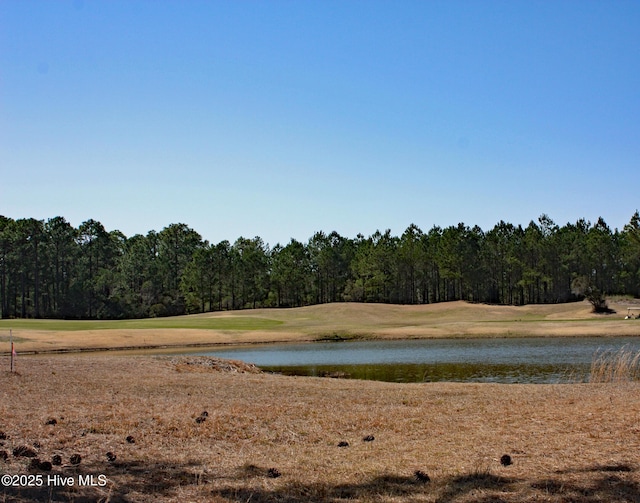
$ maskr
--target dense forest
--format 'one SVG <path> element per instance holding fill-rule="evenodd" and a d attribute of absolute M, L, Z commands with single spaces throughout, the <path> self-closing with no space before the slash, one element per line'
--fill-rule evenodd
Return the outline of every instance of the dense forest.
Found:
<path fill-rule="evenodd" d="M 335 233 L 317 232 L 305 243 L 292 239 L 288 244 L 270 247 L 259 237 L 210 244 L 186 224 L 172 224 L 158 232 L 127 237 L 118 231 L 107 231 L 101 223 L 89 219 L 76 228 L 60 216 L 48 220 L 0 218 L 0 317 L 5 318 L 136 318 L 257 307 L 289 307 L 340 301 L 414 304 L 458 300 L 506 304 L 549 303 L 572 301 L 591 293 L 640 296 L 640 216 L 637 211 L 622 231 L 611 230 L 602 218 L 594 224 L 584 220 L 558 227 L 546 214 L 524 228 L 501 221 L 488 231 L 462 224 L 445 228 L 435 226 L 426 232 L 411 224 L 399 238 L 388 231 L 348 238 Z"/>

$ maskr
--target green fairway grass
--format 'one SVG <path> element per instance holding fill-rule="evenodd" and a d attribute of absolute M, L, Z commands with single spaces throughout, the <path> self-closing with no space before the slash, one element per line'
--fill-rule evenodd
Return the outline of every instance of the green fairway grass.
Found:
<path fill-rule="evenodd" d="M 79 320 L 9 319 L 0 321 L 0 341 L 6 341 L 12 328 L 15 342 L 21 341 L 17 352 L 38 351 L 69 351 L 95 349 L 151 348 L 155 347 L 286 342 L 301 342 L 363 339 L 459 338 L 464 337 L 636 336 L 640 334 L 640 323 L 624 319 L 628 301 L 621 303 L 611 302 L 616 314 L 606 315 L 594 314 L 588 301 L 564 304 L 513 306 L 489 305 L 455 301 L 447 303 L 413 306 L 377 304 L 339 303 L 293 308 L 244 310 L 240 312 L 216 312 L 173 317 L 127 320 Z M 9 346 L 0 347 L 0 354 L 6 354 Z"/>
<path fill-rule="evenodd" d="M 267 330 L 282 325 L 283 321 L 259 317 L 236 316 L 230 317 L 215 317 L 207 318 L 182 316 L 184 317 L 125 320 L 61 320 L 27 319 L 0 320 L 0 330 L 5 331 L 11 329 L 57 331 L 118 330 L 159 329 L 187 329 L 210 330 Z"/>

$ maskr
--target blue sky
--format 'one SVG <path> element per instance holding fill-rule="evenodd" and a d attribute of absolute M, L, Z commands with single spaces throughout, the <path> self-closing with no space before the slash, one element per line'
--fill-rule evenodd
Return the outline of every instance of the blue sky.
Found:
<path fill-rule="evenodd" d="M 640 204 L 640 3 L 633 1 L 285 1 L 3 0 L 0 4 L 0 214 L 13 218 L 65 216 L 74 226 L 91 217 L 130 236 L 181 222 L 187 224 L 212 243 L 259 235 L 271 245 L 310 238 L 315 231 L 336 231 L 348 237 L 388 229 L 398 236 L 413 222 L 425 231 L 462 222 L 488 230 L 501 220 L 525 226 L 544 212 L 561 225 L 584 217 L 593 222 L 601 215 L 612 228 L 623 228 Z"/>

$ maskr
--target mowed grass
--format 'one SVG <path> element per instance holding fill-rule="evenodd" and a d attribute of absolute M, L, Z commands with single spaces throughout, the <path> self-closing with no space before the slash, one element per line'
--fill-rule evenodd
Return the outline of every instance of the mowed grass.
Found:
<path fill-rule="evenodd" d="M 484 305 L 457 301 L 437 304 L 410 306 L 380 304 L 336 303 L 288 309 L 262 309 L 207 313 L 196 315 L 138 320 L 93 321 L 45 320 L 0 320 L 0 341 L 6 341 L 10 328 L 19 344 L 18 351 L 52 351 L 90 349 L 111 349 L 253 343 L 319 341 L 325 340 L 460 337 L 626 336 L 640 334 L 640 320 L 624 320 L 627 300 L 611 304 L 618 313 L 610 315 L 593 314 L 589 302 L 545 305 L 509 306 Z M 7 352 L 0 347 L 0 354 Z"/>
<path fill-rule="evenodd" d="M 635 502 L 640 500 L 640 400 L 640 383 L 517 385 L 441 383 L 401 384 L 319 378 L 299 378 L 241 372 L 247 367 L 232 364 L 212 365 L 211 359 L 200 357 L 167 358 L 71 355 L 62 357 L 25 357 L 18 360 L 18 373 L 0 372 L 0 452 L 0 473 L 72 476 L 105 475 L 109 481 L 105 487 L 0 488 L 0 500 L 21 503 L 32 501 L 172 502 L 207 501 L 215 503 L 376 502 L 486 503 L 491 502 Z M 41 463 L 60 457 L 62 464 L 47 471 L 31 467 L 31 458 L 12 455 L 21 446 L 29 447 Z M 75 465 L 70 461 L 77 453 L 82 461 Z M 508 455 L 511 464 L 501 462 Z"/>
<path fill-rule="evenodd" d="M 127 320 L 67 320 L 25 319 L 0 320 L 0 329 L 7 331 L 10 329 L 25 330 L 52 331 L 126 330 L 177 329 L 216 330 L 265 330 L 282 325 L 284 321 L 258 317 L 240 316 L 210 317 L 178 316 L 174 317 Z"/>

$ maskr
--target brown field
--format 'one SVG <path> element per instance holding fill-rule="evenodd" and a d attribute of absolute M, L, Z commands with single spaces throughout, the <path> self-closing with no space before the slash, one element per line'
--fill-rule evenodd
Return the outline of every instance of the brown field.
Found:
<path fill-rule="evenodd" d="M 34 320 L 12 330 L 19 352 L 94 349 L 170 347 L 202 345 L 297 341 L 313 341 L 321 339 L 459 337 L 564 336 L 611 336 L 640 335 L 640 320 L 624 320 L 628 306 L 635 300 L 622 300 L 609 302 L 617 312 L 610 315 L 594 315 L 588 302 L 548 305 L 502 306 L 453 302 L 414 306 L 378 304 L 340 303 L 289 309 L 262 309 L 212 313 L 135 322 L 135 328 L 126 327 L 124 322 L 105 322 L 97 330 L 93 328 L 57 330 L 55 322 L 49 323 Z M 197 328 L 209 321 L 232 322 L 236 319 L 252 322 L 251 329 L 231 329 Z M 3 320 L 0 332 L 0 342 L 6 341 L 11 320 Z M 180 328 L 163 327 L 163 323 L 177 323 L 181 324 Z M 7 347 L 0 347 L 0 354 L 7 354 Z M 264 320 L 280 324 L 263 325 Z M 147 322 L 151 328 L 144 328 Z M 46 329 L 38 329 L 44 324 Z"/>
<path fill-rule="evenodd" d="M 640 383 L 528 385 L 459 384 L 451 383 L 399 384 L 319 378 L 299 378 L 253 373 L 250 367 L 196 357 L 140 357 L 106 355 L 18 357 L 16 374 L 8 372 L 8 357 L 0 357 L 0 473 L 44 475 L 44 487 L 0 488 L 0 502 L 56 501 L 151 502 L 347 502 L 636 502 L 640 501 Z M 78 475 L 106 476 L 104 487 L 58 487 L 48 483 L 47 476 L 54 474 L 79 480 Z M 13 451 L 22 445 L 31 448 L 41 465 L 26 457 L 14 456 Z M 41 466 L 57 454 L 62 460 L 61 466 Z M 513 464 L 504 467 L 499 460 L 509 454 Z M 80 464 L 71 464 L 73 454 L 80 454 Z M 362 441 L 371 434 L 373 441 Z"/>
<path fill-rule="evenodd" d="M 199 345 L 360 338 L 640 335 L 640 320 L 624 320 L 627 302 L 611 303 L 617 315 L 593 315 L 587 303 L 540 306 L 489 306 L 456 302 L 424 306 L 345 304 L 207 314 L 181 318 L 178 322 L 198 326 L 212 318 L 241 318 L 250 329 L 154 328 L 120 328 L 35 330 L 26 325 L 13 331 L 18 352 L 16 372 L 10 373 L 7 351 L 0 358 L 0 474 L 29 475 L 43 487 L 0 487 L 0 502 L 154 502 L 383 502 L 640 502 L 640 382 L 539 385 L 509 385 L 444 383 L 400 384 L 321 378 L 297 378 L 264 374 L 245 364 L 200 357 L 121 356 L 116 353 L 30 356 L 25 353 L 67 350 Z M 629 355 L 623 364 L 603 362 L 594 381 L 625 367 L 638 368 L 637 356 Z M 94 475 L 95 487 L 78 486 L 80 476 Z M 20 447 L 28 447 L 35 458 L 18 455 Z M 55 485 L 71 476 L 75 487 Z M 504 467 L 500 459 L 507 454 L 513 463 Z M 282 322 L 262 328 L 264 319 Z M 59 455 L 61 465 L 47 465 Z"/>

